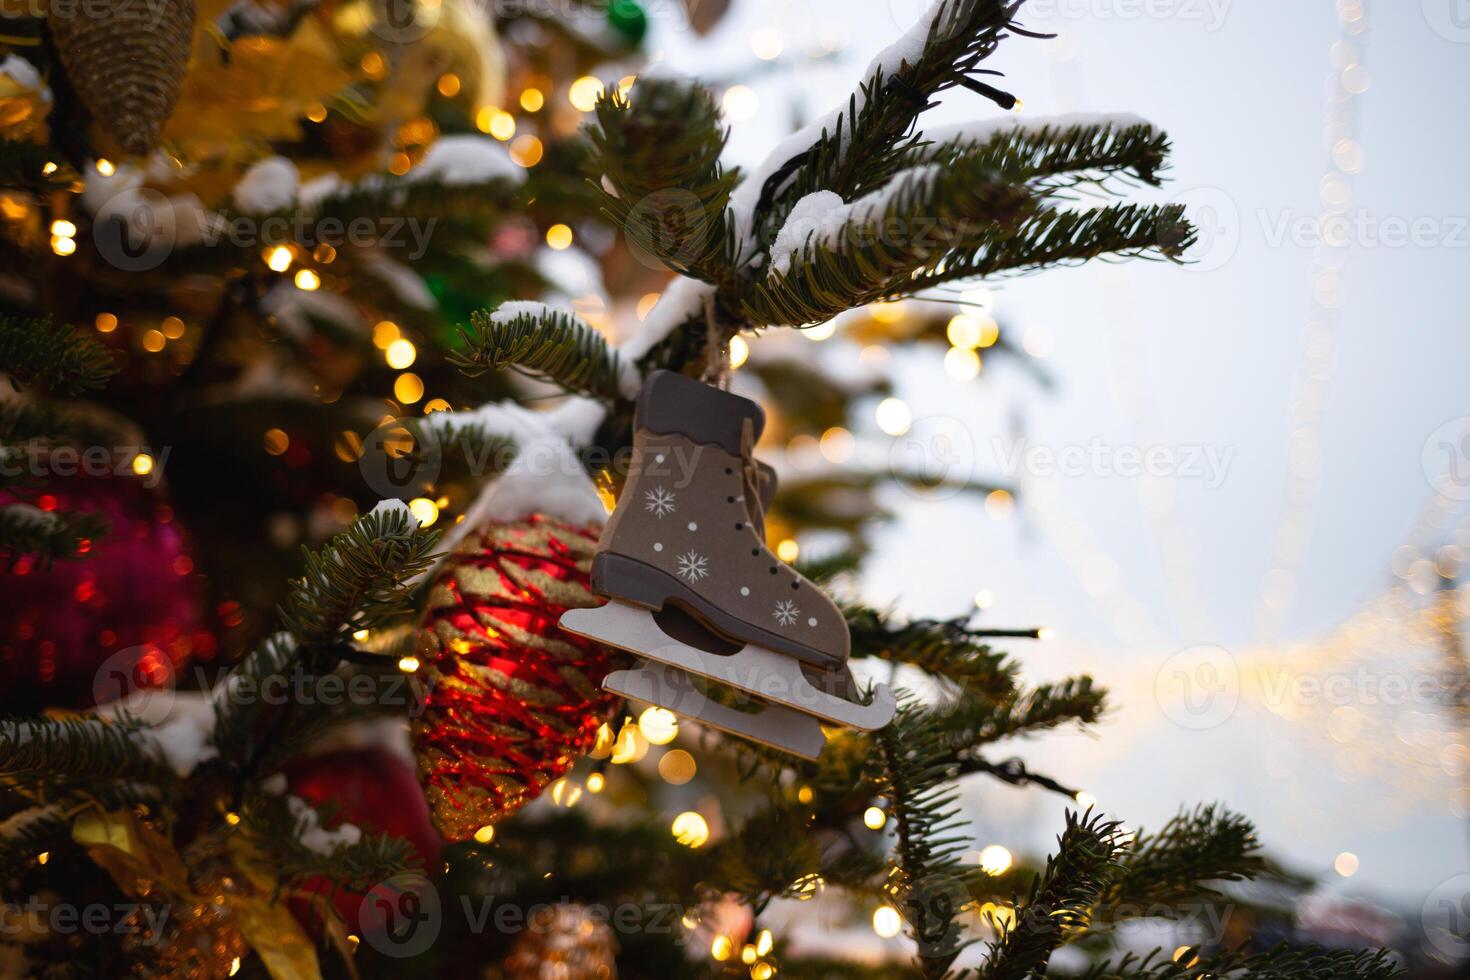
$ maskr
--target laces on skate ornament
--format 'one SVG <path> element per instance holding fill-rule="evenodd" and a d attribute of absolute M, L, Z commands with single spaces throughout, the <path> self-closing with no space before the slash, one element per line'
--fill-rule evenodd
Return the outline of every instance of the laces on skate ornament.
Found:
<path fill-rule="evenodd" d="M 559 619 L 563 630 L 635 653 L 647 662 L 608 674 L 602 686 L 623 696 L 651 702 L 715 728 L 808 758 L 817 759 L 825 743 L 822 724 L 872 731 L 887 725 L 896 708 L 892 692 L 880 684 L 864 704 L 849 669 L 850 637 L 845 619 L 831 598 L 775 555 L 764 543 L 764 510 L 774 493 L 775 474 L 752 456 L 764 424 L 764 413 L 756 403 L 665 370 L 649 375 L 637 403 L 632 464 L 624 490 L 600 538 L 592 566 L 592 590 L 611 601 L 599 608 L 570 609 Z M 709 682 L 734 697 L 712 697 Z"/>

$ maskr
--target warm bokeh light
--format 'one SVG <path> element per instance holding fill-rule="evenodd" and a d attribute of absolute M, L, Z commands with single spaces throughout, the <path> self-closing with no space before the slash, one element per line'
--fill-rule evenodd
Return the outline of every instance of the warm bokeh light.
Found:
<path fill-rule="evenodd" d="M 493 840 L 495 833 L 495 828 L 491 825 L 483 825 L 474 832 L 473 837 L 476 842 L 483 844 L 488 844 Z"/>
<path fill-rule="evenodd" d="M 1009 491 L 1002 489 L 997 489 L 988 494 L 984 504 L 987 515 L 996 520 L 1004 520 L 1009 518 L 1014 510 L 1014 498 Z"/>
<path fill-rule="evenodd" d="M 655 745 L 664 745 L 674 740 L 678 734 L 678 719 L 672 712 L 662 707 L 652 706 L 647 708 L 639 715 L 638 722 L 639 729 L 648 742 Z"/>
<path fill-rule="evenodd" d="M 409 501 L 408 506 L 409 510 L 418 521 L 421 527 L 428 527 L 433 525 L 439 517 L 439 508 L 436 502 L 424 497 L 418 497 Z"/>
<path fill-rule="evenodd" d="M 401 337 L 390 342 L 385 351 L 385 360 L 390 367 L 400 370 L 405 369 L 413 364 L 417 355 L 416 349 L 413 343 L 407 339 Z"/>
<path fill-rule="evenodd" d="M 412 373 L 406 373 L 399 376 L 394 383 L 394 396 L 396 400 L 405 405 L 415 404 L 424 396 L 424 384 L 421 378 Z"/>
<path fill-rule="evenodd" d="M 318 274 L 312 270 L 308 269 L 301 269 L 296 274 L 294 278 L 294 283 L 297 288 L 306 291 L 313 291 L 319 288 L 321 284 L 321 280 Z"/>
<path fill-rule="evenodd" d="M 544 148 L 541 141 L 535 136 L 530 134 L 523 134 L 515 139 L 510 145 L 509 152 L 513 162 L 524 168 L 535 166 L 543 158 Z"/>
<path fill-rule="evenodd" d="M 521 107 L 528 112 L 537 112 L 543 107 L 545 99 L 544 95 L 539 89 L 532 87 L 522 91 L 519 100 Z"/>
<path fill-rule="evenodd" d="M 874 830 L 879 830 L 885 825 L 887 820 L 886 813 L 880 808 L 876 806 L 869 806 L 864 813 L 864 823 L 867 828 Z"/>
<path fill-rule="evenodd" d="M 604 86 L 600 79 L 590 76 L 582 76 L 574 81 L 568 89 L 568 99 L 575 108 L 582 112 L 590 112 L 595 106 L 598 99 L 603 94 Z"/>
<path fill-rule="evenodd" d="M 567 224 L 558 223 L 548 227 L 545 238 L 548 246 L 554 250 L 560 251 L 569 248 L 573 242 L 574 235 L 572 230 Z"/>
<path fill-rule="evenodd" d="M 874 932 L 881 938 L 891 938 L 898 935 L 902 926 L 902 921 L 898 912 L 890 906 L 881 906 L 873 913 L 872 924 Z"/>
<path fill-rule="evenodd" d="M 1360 860 L 1356 855 L 1350 852 L 1343 852 L 1336 856 L 1333 865 L 1334 869 L 1339 876 L 1346 878 L 1354 876 L 1360 868 Z"/>
<path fill-rule="evenodd" d="M 729 355 L 731 368 L 736 369 L 745 364 L 748 359 L 750 351 L 748 343 L 744 338 L 737 335 L 731 338 L 729 342 Z"/>
<path fill-rule="evenodd" d="M 967 347 L 951 347 L 944 357 L 944 369 L 949 376 L 958 381 L 970 381 L 977 377 L 981 370 L 981 360 L 979 356 L 974 350 Z"/>
<path fill-rule="evenodd" d="M 1013 859 L 1011 852 L 1006 848 L 1000 845 L 990 845 L 981 850 L 979 857 L 979 865 L 988 875 L 1001 875 L 1013 865 Z"/>
<path fill-rule="evenodd" d="M 887 397 L 879 403 L 875 411 L 875 420 L 881 431 L 888 435 L 898 437 L 908 432 L 912 424 L 912 414 L 906 403 L 895 397 Z"/>
<path fill-rule="evenodd" d="M 693 811 L 685 811 L 676 817 L 671 826 L 672 832 L 678 843 L 693 848 L 698 848 L 707 842 L 709 838 L 709 829 L 706 821 L 701 815 Z"/>
<path fill-rule="evenodd" d="M 134 474 L 141 476 L 147 475 L 154 469 L 154 460 L 149 454 L 143 453 L 139 453 L 133 457 L 131 464 L 131 468 Z"/>
<path fill-rule="evenodd" d="M 769 61 L 777 59 L 784 49 L 784 39 L 779 31 L 771 28 L 762 28 L 752 32 L 750 39 L 750 46 L 754 54 L 761 60 Z"/>
<path fill-rule="evenodd" d="M 755 117 L 759 109 L 759 98 L 755 91 L 748 86 L 737 84 L 730 87 L 726 90 L 722 99 L 722 107 L 727 117 L 733 121 L 746 121 Z"/>
<path fill-rule="evenodd" d="M 692 755 L 681 749 L 671 749 L 660 758 L 658 765 L 659 774 L 664 780 L 672 785 L 684 785 L 693 779 L 697 772 L 697 765 Z"/>
<path fill-rule="evenodd" d="M 777 555 L 782 561 L 790 563 L 795 561 L 799 554 L 799 544 L 793 539 L 787 538 L 780 541 L 776 548 Z"/>

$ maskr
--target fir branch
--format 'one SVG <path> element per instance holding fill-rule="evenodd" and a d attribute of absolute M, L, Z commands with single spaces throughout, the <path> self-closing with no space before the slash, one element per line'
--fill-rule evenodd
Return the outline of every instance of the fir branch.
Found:
<path fill-rule="evenodd" d="M 787 893 L 793 882 L 821 868 L 821 856 L 814 839 L 807 831 L 805 815 L 792 807 L 776 805 L 759 811 L 745 820 L 736 834 L 720 843 L 716 856 L 716 878 L 722 890 L 736 893 L 744 902 L 760 909 L 773 897 Z M 772 847 L 772 841 L 782 841 L 781 847 Z"/>
<path fill-rule="evenodd" d="M 676 80 L 644 77 L 637 82 L 628 98 L 612 88 L 596 103 L 596 123 L 587 129 L 594 151 L 590 163 L 604 210 L 615 226 L 623 228 L 632 243 L 678 273 L 713 283 L 728 278 L 731 271 L 733 225 L 726 214 L 731 192 L 739 177 L 738 170 L 724 171 L 719 159 L 728 138 L 712 96 L 700 85 Z"/>
<path fill-rule="evenodd" d="M 1058 682 L 1042 684 L 1030 689 L 1018 689 L 1010 696 L 995 702 L 979 699 L 962 699 L 936 710 L 935 720 L 947 733 L 952 746 L 962 751 L 1008 738 L 1035 735 L 1071 724 L 1086 726 L 1096 722 L 1106 710 L 1106 691 L 1094 686 L 1091 677 L 1083 675 Z"/>
<path fill-rule="evenodd" d="M 385 834 L 364 834 L 354 842 L 342 842 L 326 851 L 303 841 L 303 831 L 327 826 L 331 821 L 331 814 L 308 804 L 306 810 L 295 811 L 288 803 L 288 797 L 259 794 L 251 797 L 241 806 L 239 828 L 252 850 L 264 856 L 283 885 L 297 884 L 308 878 L 321 877 L 331 882 L 333 887 L 362 893 L 396 875 L 421 869 L 423 862 L 413 845 L 406 839 Z"/>
<path fill-rule="evenodd" d="M 942 977 L 968 943 L 956 919 L 971 894 L 971 884 L 980 873 L 977 867 L 964 867 L 959 859 L 968 843 L 958 805 L 958 784 L 952 779 L 952 756 L 944 730 L 912 694 L 900 692 L 898 710 L 891 724 L 871 736 L 877 751 L 876 795 L 882 795 L 894 824 L 896 838 L 893 855 L 896 871 L 884 886 L 894 904 L 909 925 L 919 951 L 918 966 L 926 977 Z"/>
<path fill-rule="evenodd" d="M 1160 186 L 1171 144 L 1166 134 L 1145 121 L 1124 125 L 1104 121 L 1072 125 L 1004 126 L 982 137 L 961 136 L 941 142 L 921 144 L 908 154 L 908 162 L 949 164 L 955 160 L 973 158 L 995 172 L 1015 182 L 1047 186 L 1060 177 L 1068 182 L 1102 181 L 1111 176 L 1121 176 L 1153 186 Z"/>
<path fill-rule="evenodd" d="M 765 279 L 756 281 L 744 302 L 745 313 L 757 325 L 803 325 L 822 322 L 846 310 L 879 300 L 912 293 L 916 276 L 932 275 L 951 251 L 968 250 L 1009 235 L 1009 230 L 1029 207 L 1032 195 L 1024 188 L 998 178 L 992 171 L 965 157 L 948 166 L 926 165 L 901 172 L 887 185 L 827 216 L 788 257 L 789 268 L 773 267 Z M 785 229 L 784 235 L 800 229 Z"/>
<path fill-rule="evenodd" d="M 377 628 L 412 611 L 409 581 L 431 566 L 440 532 L 420 529 L 405 507 L 365 514 L 316 552 L 303 548 L 303 576 L 292 582 L 291 592 L 280 610 L 282 622 L 302 644 L 323 644 L 346 641 L 355 631 Z"/>
<path fill-rule="evenodd" d="M 251 763 L 258 750 L 264 747 L 258 745 L 265 708 L 260 693 L 271 678 L 283 678 L 298 661 L 299 647 L 290 635 L 282 633 L 266 639 L 250 654 L 234 666 L 211 693 L 215 704 L 215 727 L 212 740 L 221 758 L 242 767 Z"/>
<path fill-rule="evenodd" d="M 1118 859 L 1125 836 L 1120 824 L 1089 813 L 1081 816 L 1070 809 L 1066 815 L 1066 826 L 1057 843 L 1057 852 L 1047 859 L 1046 867 L 1034 882 L 1027 897 L 1017 905 L 1014 923 L 1002 926 L 998 940 L 990 945 L 990 958 L 977 974 L 983 980 L 1024 980 L 1045 974 L 1050 955 L 1073 933 L 1086 926 L 1090 910 L 1118 872 Z"/>
<path fill-rule="evenodd" d="M 1082 211 L 1052 210 L 1036 215 L 1006 235 L 998 235 L 972 249 L 946 255 L 942 268 L 915 276 L 908 289 L 909 293 L 964 279 L 1034 271 L 1056 265 L 1078 263 L 1103 256 L 1130 257 L 1155 256 L 1177 262 L 1196 239 L 1196 230 L 1184 217 L 1183 205 L 1151 206 L 1127 204 Z"/>
<path fill-rule="evenodd" d="M 93 338 L 68 326 L 57 327 L 48 320 L 16 317 L 0 313 L 0 368 L 17 388 L 34 383 L 46 388 L 73 395 L 102 386 L 117 370 L 109 350 Z"/>
<path fill-rule="evenodd" d="M 495 312 L 477 311 L 472 315 L 473 333 L 464 333 L 467 352 L 452 352 L 448 359 L 473 378 L 489 370 L 510 368 L 553 382 L 568 392 L 588 395 L 611 402 L 621 398 L 619 384 L 623 371 L 623 364 L 602 335 L 572 314 L 534 304 L 511 304 Z"/>
<path fill-rule="evenodd" d="M 1014 691 L 1016 668 L 1005 656 L 977 639 L 966 618 L 896 621 L 890 615 L 860 603 L 846 603 L 843 609 L 852 639 L 852 657 L 871 657 L 914 666 L 972 693 L 993 699 L 1002 698 Z"/>
<path fill-rule="evenodd" d="M 1253 877 L 1267 869 L 1251 821 L 1216 804 L 1178 813 L 1153 835 L 1140 832 L 1122 862 L 1121 875 L 1105 890 L 1093 915 L 1094 921 L 1115 925 L 1124 914 L 1158 915 L 1180 903 L 1215 894 L 1207 883 L 1213 881 L 1231 881 Z"/>
<path fill-rule="evenodd" d="M 884 183 L 903 165 L 906 152 L 914 145 L 909 135 L 920 113 L 934 104 L 935 96 L 980 72 L 979 64 L 991 54 L 1008 33 L 1027 33 L 1014 27 L 1014 14 L 1021 4 L 1015 0 L 954 0 L 935 7 L 928 25 L 915 25 L 915 29 L 927 31 L 924 46 L 912 63 L 904 62 L 887 75 L 880 66 L 849 98 L 846 110 L 806 149 L 774 171 L 761 191 L 753 228 L 759 241 L 768 246 L 798 199 L 815 191 L 831 190 L 848 200 Z M 1015 100 L 997 91 L 1001 103 Z"/>
<path fill-rule="evenodd" d="M 47 146 L 26 140 L 0 139 L 0 187 L 20 189 L 43 193 L 64 190 L 78 183 L 78 174 L 68 165 L 57 163 L 54 159 L 55 151 Z"/>
<path fill-rule="evenodd" d="M 0 774 L 13 780 L 76 778 L 122 779 L 126 778 L 167 779 L 172 772 L 153 747 L 138 737 L 139 726 L 127 718 L 115 724 L 91 718 L 52 719 L 0 719 Z"/>
<path fill-rule="evenodd" d="M 1196 949 L 1183 952 L 1176 961 L 1160 949 L 1144 955 L 1128 954 L 1118 961 L 1094 965 L 1076 980 L 1401 980 L 1406 974 L 1387 951 L 1331 949 L 1315 946 L 1292 948 L 1283 945 L 1258 953 L 1235 951 L 1202 957 Z"/>
<path fill-rule="evenodd" d="M 60 511 L 42 511 L 29 503 L 14 503 L 0 507 L 0 556 L 12 561 L 23 556 L 33 557 L 46 566 L 53 561 L 75 558 L 82 554 L 85 544 L 104 536 L 110 527 L 106 518 L 97 513 L 72 513 Z"/>

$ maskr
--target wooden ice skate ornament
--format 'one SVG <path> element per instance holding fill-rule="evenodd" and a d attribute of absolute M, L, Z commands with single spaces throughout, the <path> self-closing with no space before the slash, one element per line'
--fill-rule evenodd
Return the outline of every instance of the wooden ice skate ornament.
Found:
<path fill-rule="evenodd" d="M 845 619 L 830 597 L 773 554 L 764 542 L 764 503 L 774 490 L 774 474 L 752 456 L 765 416 L 756 403 L 664 370 L 649 375 L 638 400 L 631 470 L 620 500 L 600 539 L 592 570 L 593 591 L 611 600 L 601 608 L 569 610 L 560 621 L 564 629 L 632 652 L 653 663 L 610 674 L 603 686 L 618 693 L 657 704 L 720 729 L 812 759 L 824 744 L 820 722 L 872 732 L 887 724 L 896 709 L 892 693 L 880 684 L 867 705 L 856 700 L 856 686 L 847 667 L 850 639 Z M 697 688 L 696 676 L 757 699 L 750 714 L 709 699 Z"/>

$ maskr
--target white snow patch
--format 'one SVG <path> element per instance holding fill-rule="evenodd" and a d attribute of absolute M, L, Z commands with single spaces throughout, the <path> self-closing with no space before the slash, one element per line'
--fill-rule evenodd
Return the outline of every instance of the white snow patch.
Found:
<path fill-rule="evenodd" d="M 437 181 L 453 187 L 480 184 L 502 178 L 519 184 L 525 181 L 525 171 L 513 162 L 502 145 L 492 138 L 475 135 L 452 135 L 442 137 L 431 146 L 417 167 L 410 172 L 406 179 L 410 182 Z"/>
<path fill-rule="evenodd" d="M 167 705 L 169 719 L 151 728 L 140 729 L 139 735 L 151 740 L 180 778 L 187 778 L 202 762 L 217 757 L 218 751 L 212 740 L 216 725 L 216 696 L 211 692 L 174 691 L 171 705 Z M 154 703 L 164 704 L 168 699 L 157 699 Z M 147 690 L 136 693 L 147 696 Z"/>
<path fill-rule="evenodd" d="M 808 195 L 800 200 L 780 230 L 772 250 L 772 264 L 767 276 L 772 278 L 783 276 L 789 271 L 793 257 L 797 252 L 805 256 L 808 246 L 824 245 L 832 247 L 839 243 L 843 229 L 883 217 L 894 198 L 938 174 L 942 168 L 937 164 L 926 164 L 899 172 L 888 183 L 848 204 L 843 204 L 838 196 L 830 192 L 818 192 Z"/>
<path fill-rule="evenodd" d="M 803 247 L 811 236 L 827 237 L 826 220 L 830 214 L 844 207 L 845 203 L 841 196 L 831 191 L 817 191 L 803 197 L 797 201 L 779 231 L 770 251 L 771 266 L 768 275 L 773 273 L 783 275 L 789 270 L 793 252 Z"/>
<path fill-rule="evenodd" d="M 706 302 L 714 296 L 715 289 L 713 285 L 685 277 L 676 277 L 664 291 L 637 332 L 618 347 L 623 366 L 620 381 L 620 389 L 625 398 L 637 398 L 643 379 L 634 363 L 644 356 L 681 324 L 704 315 Z"/>
<path fill-rule="evenodd" d="M 314 212 L 319 211 L 324 201 L 329 197 L 349 187 L 339 175 L 333 172 L 328 172 L 302 183 L 297 192 L 297 198 L 304 209 Z"/>
<path fill-rule="evenodd" d="M 57 525 L 59 518 L 56 513 L 43 511 L 32 505 L 24 503 L 14 503 L 4 508 L 4 513 L 9 516 L 25 523 L 34 525 L 44 530 L 50 530 Z"/>
<path fill-rule="evenodd" d="M 469 412 L 435 412 L 423 419 L 432 428 L 478 425 L 487 433 L 509 439 L 516 445 L 516 456 L 504 472 L 490 481 L 456 526 L 446 536 L 441 546 L 450 554 L 465 537 L 492 521 L 510 522 L 541 512 L 575 525 L 602 525 L 607 515 L 568 435 L 583 436 L 601 420 L 592 421 L 594 411 L 601 413 L 602 405 L 585 399 L 573 399 L 551 412 L 537 412 L 512 403 L 491 403 Z"/>
<path fill-rule="evenodd" d="M 407 265 L 382 255 L 370 254 L 359 257 L 358 262 L 369 272 L 386 284 L 401 302 L 419 309 L 431 310 L 436 308 L 437 303 L 422 277 Z"/>
<path fill-rule="evenodd" d="M 35 66 L 25 59 L 17 55 L 12 54 L 0 59 L 0 75 L 6 75 L 20 86 L 40 92 L 42 101 L 48 103 L 52 102 L 52 96 Z"/>
<path fill-rule="evenodd" d="M 388 514 L 401 513 L 407 516 L 412 529 L 418 529 L 419 521 L 404 501 L 394 498 L 387 498 L 379 501 L 371 510 L 370 514 Z"/>
<path fill-rule="evenodd" d="M 234 188 L 233 198 L 240 210 L 248 214 L 266 214 L 286 210 L 295 202 L 300 185 L 300 174 L 294 163 L 280 155 L 258 161 L 248 169 Z"/>
<path fill-rule="evenodd" d="M 355 824 L 343 823 L 334 829 L 328 830 L 321 825 L 320 816 L 316 809 L 305 800 L 294 795 L 288 795 L 286 799 L 287 807 L 296 820 L 295 832 L 300 843 L 309 850 L 322 855 L 331 855 L 341 847 L 358 843 L 362 837 L 362 831 Z"/>
<path fill-rule="evenodd" d="M 357 307 L 343 296 L 326 290 L 300 290 L 291 281 L 281 280 L 272 286 L 259 303 L 263 313 L 275 317 L 278 324 L 293 337 L 304 340 L 312 333 L 312 319 L 333 323 L 351 332 L 362 332 L 366 326 Z"/>
<path fill-rule="evenodd" d="M 269 795 L 277 796 L 284 794 L 289 785 L 284 773 L 277 772 L 263 779 L 260 784 L 261 791 Z"/>
<path fill-rule="evenodd" d="M 517 300 L 504 302 L 491 314 L 490 319 L 492 323 L 501 324 L 507 324 L 519 317 L 526 316 L 544 318 L 558 312 L 554 307 L 542 302 Z"/>

